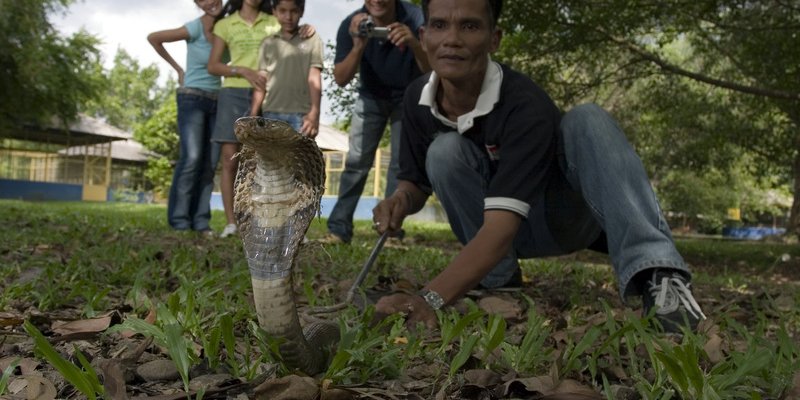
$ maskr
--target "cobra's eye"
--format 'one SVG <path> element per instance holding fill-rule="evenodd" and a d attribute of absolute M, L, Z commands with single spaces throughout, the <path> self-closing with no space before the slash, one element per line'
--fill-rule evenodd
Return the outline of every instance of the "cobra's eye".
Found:
<path fill-rule="evenodd" d="M 257 121 L 257 125 L 262 128 L 263 128 L 267 126 L 267 122 L 266 120 L 262 118 L 258 118 Z"/>

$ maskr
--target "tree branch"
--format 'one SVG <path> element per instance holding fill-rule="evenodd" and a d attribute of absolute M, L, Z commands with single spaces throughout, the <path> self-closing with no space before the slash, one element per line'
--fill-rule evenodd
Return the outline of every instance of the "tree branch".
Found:
<path fill-rule="evenodd" d="M 800 93 L 749 86 L 714 78 L 684 69 L 670 63 L 637 45 L 626 40 L 612 35 L 601 28 L 596 28 L 597 31 L 601 33 L 614 42 L 646 60 L 651 62 L 666 71 L 711 85 L 743 93 L 766 97 L 791 100 L 800 101 Z"/>

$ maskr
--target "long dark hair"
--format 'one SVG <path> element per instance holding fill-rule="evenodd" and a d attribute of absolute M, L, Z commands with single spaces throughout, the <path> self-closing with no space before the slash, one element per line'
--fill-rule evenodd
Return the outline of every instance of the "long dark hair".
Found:
<path fill-rule="evenodd" d="M 222 11 L 220 13 L 215 19 L 215 23 L 225 17 L 237 12 L 242 8 L 244 0 L 228 0 L 223 7 Z M 262 1 L 259 7 L 259 11 L 272 15 L 272 9 L 270 0 L 262 0 Z"/>

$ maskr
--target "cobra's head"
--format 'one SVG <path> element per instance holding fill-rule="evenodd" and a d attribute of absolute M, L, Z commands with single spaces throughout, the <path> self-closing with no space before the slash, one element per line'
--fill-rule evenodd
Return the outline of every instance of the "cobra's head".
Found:
<path fill-rule="evenodd" d="M 258 117 L 241 117 L 234 122 L 234 132 L 237 138 L 241 143 L 256 147 L 265 143 L 283 139 L 289 139 L 295 137 L 300 136 L 289 124 L 283 121 Z"/>

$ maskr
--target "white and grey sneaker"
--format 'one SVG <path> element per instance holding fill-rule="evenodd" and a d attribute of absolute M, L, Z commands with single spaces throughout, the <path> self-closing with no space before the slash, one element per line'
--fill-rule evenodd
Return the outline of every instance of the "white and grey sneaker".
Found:
<path fill-rule="evenodd" d="M 661 324 L 665 332 L 674 333 L 681 333 L 681 327 L 687 326 L 694 332 L 700 320 L 707 319 L 694 297 L 691 290 L 691 285 L 681 273 L 668 269 L 654 269 L 651 279 L 645 282 L 643 290 L 643 311 L 646 316 L 655 306 L 655 316 Z"/>
<path fill-rule="evenodd" d="M 227 224 L 219 236 L 221 238 L 225 238 L 229 236 L 233 235 L 237 233 L 237 226 L 234 224 Z"/>

